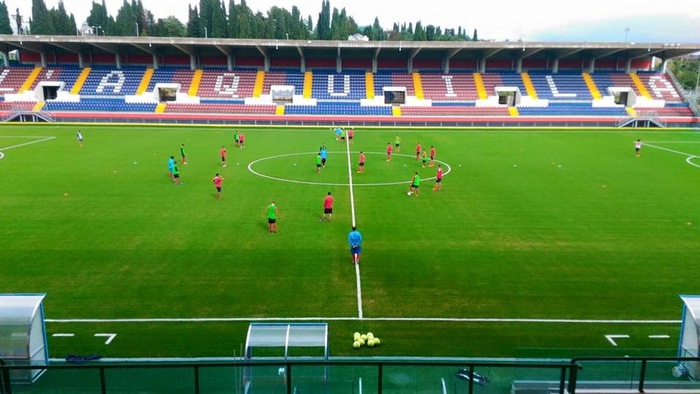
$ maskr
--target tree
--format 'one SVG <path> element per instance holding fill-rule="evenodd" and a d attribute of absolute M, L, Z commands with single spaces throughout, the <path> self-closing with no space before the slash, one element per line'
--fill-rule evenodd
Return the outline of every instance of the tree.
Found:
<path fill-rule="evenodd" d="M 96 34 L 111 35 L 115 35 L 115 21 L 113 17 L 109 15 L 105 4 L 105 0 L 103 0 L 101 4 L 94 2 L 92 3 L 92 7 L 89 15 L 86 20 L 86 22 L 89 26 L 93 26 L 97 29 Z"/>
<path fill-rule="evenodd" d="M 158 19 L 150 32 L 150 36 L 167 37 L 185 37 L 187 34 L 187 29 L 185 25 L 181 22 L 174 16 L 169 16 L 165 19 L 161 18 Z"/>
<path fill-rule="evenodd" d="M 326 40 L 330 39 L 331 35 L 331 18 L 330 3 L 328 0 L 324 0 L 322 3 L 322 9 L 320 13 L 316 25 L 316 38 L 320 40 Z"/>
<path fill-rule="evenodd" d="M 200 20 L 197 5 L 193 9 L 190 5 L 188 15 L 189 16 L 186 29 L 187 35 L 189 37 L 200 37 Z"/>
<path fill-rule="evenodd" d="M 238 5 L 236 15 L 237 19 L 238 31 L 238 38 L 250 38 L 254 37 L 253 33 L 254 29 L 254 17 L 251 10 L 248 7 L 245 0 L 241 0 L 241 4 Z"/>
<path fill-rule="evenodd" d="M 60 0 L 58 4 L 58 9 L 53 8 L 49 11 L 55 30 L 54 34 L 65 35 L 75 35 L 77 31 L 75 20 L 73 15 L 68 16 L 64 4 L 63 0 Z"/>
<path fill-rule="evenodd" d="M 212 6 L 212 24 L 211 30 L 210 37 L 220 38 L 224 38 L 229 37 L 228 32 L 228 27 L 226 15 L 225 5 L 223 1 L 221 1 Z"/>
<path fill-rule="evenodd" d="M 30 21 L 30 29 L 35 34 L 52 35 L 56 33 L 56 30 L 53 23 L 53 19 L 46 6 L 44 0 L 32 0 L 32 17 Z"/>
<path fill-rule="evenodd" d="M 430 24 L 426 26 L 425 33 L 425 39 L 428 41 L 433 41 L 437 39 L 437 35 L 436 28 L 434 25 Z"/>
<path fill-rule="evenodd" d="M 137 30 L 140 30 L 141 26 L 136 26 L 137 21 L 132 8 L 130 4 L 125 0 L 124 1 L 122 6 L 118 11 L 115 24 L 115 35 L 120 36 L 134 36 L 137 34 Z"/>
<path fill-rule="evenodd" d="M 234 0 L 229 0 L 227 24 L 228 24 L 228 37 L 233 38 L 238 37 L 238 33 L 239 27 L 238 29 L 237 11 L 237 7 Z"/>
<path fill-rule="evenodd" d="M 5 1 L 0 1 L 0 34 L 12 34 L 13 32 L 10 22 L 9 14 L 7 6 Z"/>
<path fill-rule="evenodd" d="M 684 90 L 689 91 L 693 94 L 698 80 L 698 75 L 700 72 L 700 60 L 690 60 L 681 58 L 680 59 L 669 62 L 669 67 L 673 73 L 676 79 Z"/>
<path fill-rule="evenodd" d="M 379 20 L 376 16 L 373 24 L 372 27 L 372 35 L 369 39 L 376 41 L 382 41 L 386 39 L 386 36 L 383 29 L 380 24 Z"/>
<path fill-rule="evenodd" d="M 472 40 L 473 41 L 478 41 L 477 29 L 474 29 Z"/>

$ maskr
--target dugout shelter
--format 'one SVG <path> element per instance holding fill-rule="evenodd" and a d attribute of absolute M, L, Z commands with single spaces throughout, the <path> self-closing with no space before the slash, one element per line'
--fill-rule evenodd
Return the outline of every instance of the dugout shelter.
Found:
<path fill-rule="evenodd" d="M 30 366 L 44 366 L 48 364 L 48 350 L 43 307 L 44 294 L 0 294 L 0 359 L 7 365 Z M 43 373 L 45 369 L 23 369 L 12 371 L 11 380 L 16 383 L 32 383 Z"/>
<path fill-rule="evenodd" d="M 244 356 L 247 361 L 282 361 L 279 365 L 272 366 L 266 365 L 249 367 L 244 372 L 244 393 L 267 392 L 285 389 L 291 385 L 291 376 L 292 372 L 284 361 L 289 360 L 329 360 L 328 335 L 328 323 L 264 323 L 250 323 L 246 340 Z M 294 372 L 294 386 L 298 389 L 304 388 L 314 390 L 324 386 L 327 381 L 327 367 L 317 366 L 295 367 Z"/>
<path fill-rule="evenodd" d="M 678 353 L 678 357 L 698 357 L 700 353 L 700 295 L 681 295 L 680 297 L 683 302 L 683 308 Z M 696 361 L 685 361 L 681 364 L 685 373 L 687 373 L 689 378 L 696 380 L 700 377 L 700 364 Z"/>

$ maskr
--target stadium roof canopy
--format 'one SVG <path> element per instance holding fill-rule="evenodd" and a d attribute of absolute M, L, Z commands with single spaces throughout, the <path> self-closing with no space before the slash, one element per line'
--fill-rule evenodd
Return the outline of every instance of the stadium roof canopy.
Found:
<path fill-rule="evenodd" d="M 567 59 L 619 59 L 634 60 L 654 57 L 665 60 L 700 52 L 700 43 L 578 42 L 549 42 L 431 41 L 427 42 L 407 41 L 332 41 L 269 39 L 233 39 L 199 38 L 90 36 L 0 35 L 0 52 L 7 53 L 14 50 L 35 52 L 43 56 L 53 53 L 85 55 L 91 53 L 116 54 L 121 56 L 142 55 L 167 55 L 196 57 L 262 57 L 266 59 L 265 64 L 269 65 L 271 59 L 303 59 L 308 58 L 374 60 L 378 59 L 407 61 L 411 65 L 414 61 L 429 60 L 461 60 L 466 61 Z"/>

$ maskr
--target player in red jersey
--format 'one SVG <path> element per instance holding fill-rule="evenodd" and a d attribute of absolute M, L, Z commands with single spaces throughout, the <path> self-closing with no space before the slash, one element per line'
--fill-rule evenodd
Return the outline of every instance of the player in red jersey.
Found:
<path fill-rule="evenodd" d="M 430 149 L 430 162 L 429 166 L 432 167 L 436 166 L 435 165 L 435 160 L 436 150 L 434 146 L 431 146 Z"/>
<path fill-rule="evenodd" d="M 221 159 L 222 163 L 222 167 L 226 167 L 227 166 L 227 162 L 226 158 L 227 154 L 227 150 L 226 150 L 225 146 L 222 146 L 220 150 Z"/>
<path fill-rule="evenodd" d="M 331 194 L 331 192 L 328 192 L 326 198 L 325 196 L 323 204 L 324 208 L 324 211 L 322 216 L 319 220 L 320 222 L 324 221 L 324 219 L 330 222 L 332 220 L 333 204 L 334 200 Z"/>
<path fill-rule="evenodd" d="M 443 175 L 443 170 L 440 164 L 438 164 L 438 166 L 436 176 L 436 181 L 435 185 L 432 190 L 435 191 L 440 191 L 442 187 L 442 183 L 441 183 Z"/>
<path fill-rule="evenodd" d="M 362 173 L 364 172 L 365 160 L 365 155 L 362 150 L 360 153 L 359 159 L 359 163 L 357 173 Z"/>
<path fill-rule="evenodd" d="M 392 148 L 391 143 L 387 143 L 387 151 L 386 149 L 387 155 L 387 161 L 390 161 L 391 159 Z"/>
<path fill-rule="evenodd" d="M 347 132 L 348 143 L 353 144 L 354 132 L 354 128 L 350 128 Z"/>
<path fill-rule="evenodd" d="M 243 132 L 240 132 L 239 137 L 239 145 L 240 149 L 244 149 L 245 147 L 245 136 Z"/>
<path fill-rule="evenodd" d="M 217 191 L 217 199 L 221 199 L 221 193 L 222 183 L 224 179 L 224 178 L 219 175 L 219 173 L 216 173 L 214 178 L 213 179 L 213 183 Z"/>
<path fill-rule="evenodd" d="M 416 160 L 420 160 L 420 156 L 422 151 L 422 147 L 420 143 L 421 142 L 418 142 L 415 149 L 416 155 Z"/>

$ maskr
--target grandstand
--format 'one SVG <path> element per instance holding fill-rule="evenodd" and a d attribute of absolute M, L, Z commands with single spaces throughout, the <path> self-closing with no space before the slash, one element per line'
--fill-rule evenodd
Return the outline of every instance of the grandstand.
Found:
<path fill-rule="evenodd" d="M 29 37 L 3 36 L 0 52 L 19 51 L 19 58 L 0 70 L 0 109 L 3 119 L 14 119 L 13 115 L 49 112 L 55 121 L 74 120 L 89 112 L 91 117 L 143 121 L 197 122 L 203 119 L 236 123 L 266 123 L 371 122 L 375 124 L 416 124 L 495 125 L 524 124 L 613 126 L 634 123 L 640 117 L 657 125 L 698 126 L 698 109 L 683 93 L 663 61 L 700 50 L 697 44 L 649 44 L 643 49 L 626 43 L 612 46 L 608 44 L 500 43 L 465 42 L 444 44 L 414 43 L 359 43 L 321 43 L 292 41 L 220 40 L 215 43 L 197 38 L 192 45 L 172 39 L 135 37 L 132 45 L 114 46 L 108 37 Z M 280 102 L 277 91 L 285 86 L 292 96 Z M 232 49 L 228 55 L 216 46 Z M 189 49 L 197 47 L 198 57 Z"/>

